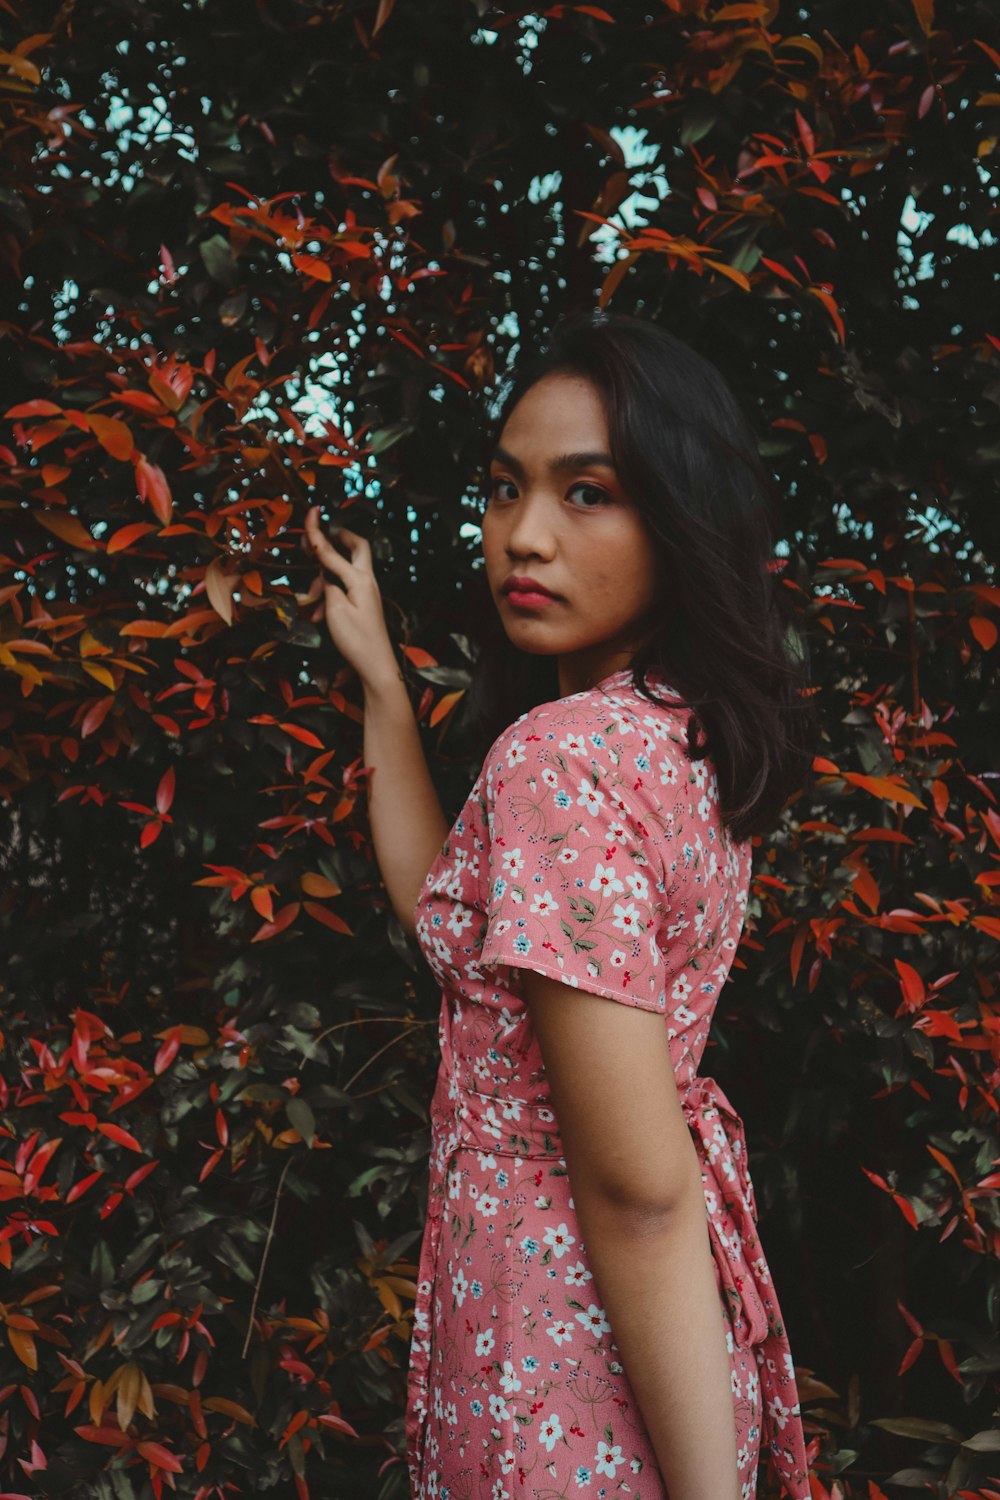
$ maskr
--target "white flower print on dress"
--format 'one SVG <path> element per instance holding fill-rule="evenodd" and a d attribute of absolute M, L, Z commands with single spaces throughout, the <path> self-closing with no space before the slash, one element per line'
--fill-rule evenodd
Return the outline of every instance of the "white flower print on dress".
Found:
<path fill-rule="evenodd" d="M 594 817 L 599 813 L 605 799 L 604 792 L 596 788 L 588 781 L 584 780 L 580 782 L 577 789 L 578 793 L 577 803 Z"/>
<path fill-rule="evenodd" d="M 500 861 L 500 866 L 504 874 L 508 876 L 518 876 L 524 867 L 525 861 L 520 848 L 503 851 Z"/>
<path fill-rule="evenodd" d="M 605 1311 L 592 1302 L 586 1311 L 576 1313 L 576 1318 L 583 1326 L 585 1330 L 599 1337 L 606 1332 L 610 1332 L 610 1324 L 607 1320 Z"/>
<path fill-rule="evenodd" d="M 550 891 L 546 889 L 544 893 L 536 896 L 530 909 L 533 914 L 547 916 L 558 911 L 558 904 Z"/>
<path fill-rule="evenodd" d="M 564 1222 L 556 1227 L 549 1226 L 545 1231 L 544 1240 L 547 1245 L 551 1246 L 555 1256 L 559 1258 L 566 1254 L 571 1247 L 576 1244 L 576 1237 L 571 1234 L 566 1223 Z"/>
<path fill-rule="evenodd" d="M 603 865 L 598 863 L 595 870 L 594 876 L 589 885 L 589 889 L 593 891 L 600 891 L 606 894 L 612 892 L 624 892 L 625 888 L 624 882 L 618 878 L 613 865 Z"/>
<path fill-rule="evenodd" d="M 744 1147 L 699 1070 L 718 996 L 729 978 L 748 905 L 753 849 L 724 830 L 710 761 L 690 762 L 686 753 L 688 712 L 670 706 L 671 688 L 657 684 L 665 703 L 650 703 L 621 671 L 589 690 L 531 708 L 497 738 L 426 880 L 413 914 L 418 943 L 442 988 L 438 1033 L 442 1059 L 431 1111 L 430 1180 L 412 1326 L 405 1433 L 412 1500 L 508 1500 L 535 1492 L 624 1500 L 665 1500 L 654 1453 L 633 1400 L 581 1234 L 554 1107 L 521 982 L 527 968 L 611 1001 L 659 1012 L 701 1166 L 711 1250 L 720 1280 L 743 1496 L 752 1500 L 760 1455 L 772 1456 L 791 1500 L 811 1500 L 794 1371 L 767 1268 L 753 1229 Z M 610 1114 L 617 1101 L 595 1097 L 595 1107 Z M 684 1102 L 704 1082 L 698 1105 Z"/>
<path fill-rule="evenodd" d="M 554 1342 L 558 1345 L 572 1341 L 573 1329 L 571 1324 L 561 1319 L 547 1325 L 546 1331 L 547 1335 L 553 1338 Z"/>
<path fill-rule="evenodd" d="M 616 1444 L 611 1446 L 605 1440 L 598 1441 L 595 1467 L 597 1472 L 614 1477 L 618 1467 L 625 1462 L 620 1445 Z"/>
<path fill-rule="evenodd" d="M 558 1415 L 553 1413 L 544 1418 L 539 1427 L 539 1442 L 545 1445 L 550 1453 L 556 1442 L 562 1435 L 562 1427 Z"/>

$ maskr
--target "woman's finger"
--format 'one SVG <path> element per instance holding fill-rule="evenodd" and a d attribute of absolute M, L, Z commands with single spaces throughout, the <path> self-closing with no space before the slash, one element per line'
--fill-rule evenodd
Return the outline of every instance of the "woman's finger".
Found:
<path fill-rule="evenodd" d="M 349 553 L 351 563 L 361 571 L 371 571 L 371 549 L 368 539 L 359 534 L 341 526 L 337 528 L 333 533 L 341 544 L 345 546 Z"/>
<path fill-rule="evenodd" d="M 333 544 L 318 525 L 310 526 L 307 521 L 307 533 L 312 550 L 317 560 L 337 577 L 347 583 L 353 564 Z"/>

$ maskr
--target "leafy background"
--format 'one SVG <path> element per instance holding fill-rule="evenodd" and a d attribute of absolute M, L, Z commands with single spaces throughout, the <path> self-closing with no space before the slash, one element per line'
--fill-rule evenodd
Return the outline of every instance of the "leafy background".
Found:
<path fill-rule="evenodd" d="M 766 1246 L 796 1355 L 816 1496 L 1000 1495 L 998 1117 L 997 484 L 1000 331 L 995 293 L 1000 34 L 988 3 L 654 0 L 525 11 L 476 3 L 237 0 L 1 0 L 0 323 L 6 360 L 0 450 L 0 929 L 3 937 L 0 1129 L 0 1492 L 131 1500 L 155 1494 L 403 1498 L 402 1417 L 436 1053 L 437 991 L 388 907 L 366 825 L 361 692 L 320 626 L 318 579 L 300 541 L 306 507 L 317 500 L 372 538 L 390 626 L 446 806 L 455 815 L 475 772 L 462 731 L 476 610 L 481 416 L 498 375 L 565 310 L 599 303 L 659 320 L 715 360 L 747 407 L 785 497 L 782 579 L 799 601 L 825 726 L 816 778 L 757 849 L 748 923 L 705 1062 L 744 1113 Z"/>

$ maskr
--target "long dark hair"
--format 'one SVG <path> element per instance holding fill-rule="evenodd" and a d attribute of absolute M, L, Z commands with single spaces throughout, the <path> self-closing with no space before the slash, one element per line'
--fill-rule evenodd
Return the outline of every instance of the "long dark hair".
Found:
<path fill-rule="evenodd" d="M 603 401 L 612 456 L 622 485 L 653 534 L 661 583 L 660 602 L 630 662 L 634 687 L 650 701 L 661 702 L 647 689 L 646 672 L 657 668 L 690 710 L 686 750 L 691 760 L 711 755 L 718 782 L 721 819 L 731 838 L 741 840 L 769 829 L 810 770 L 819 731 L 805 656 L 805 634 L 796 627 L 789 588 L 783 585 L 774 549 L 779 517 L 779 492 L 760 461 L 752 429 L 718 368 L 664 328 L 633 315 L 593 311 L 572 314 L 557 324 L 543 348 L 515 362 L 482 429 L 484 475 L 507 418 L 532 385 L 545 375 L 564 371 L 589 378 Z M 479 648 L 465 705 L 464 721 L 486 746 L 526 709 L 559 696 L 556 658 L 527 654 L 511 645 L 481 572 L 474 607 Z"/>

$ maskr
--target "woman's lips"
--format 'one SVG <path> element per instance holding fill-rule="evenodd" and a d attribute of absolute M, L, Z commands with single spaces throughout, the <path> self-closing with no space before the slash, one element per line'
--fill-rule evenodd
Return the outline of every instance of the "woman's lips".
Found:
<path fill-rule="evenodd" d="M 558 602 L 554 595 L 531 590 L 511 589 L 505 592 L 505 597 L 515 608 L 536 608 Z"/>

